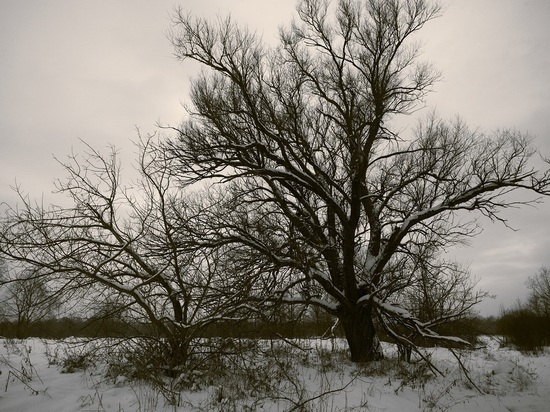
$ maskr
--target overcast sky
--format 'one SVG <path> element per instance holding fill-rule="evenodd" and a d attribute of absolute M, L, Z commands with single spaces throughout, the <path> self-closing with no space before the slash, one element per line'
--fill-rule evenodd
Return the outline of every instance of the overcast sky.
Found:
<path fill-rule="evenodd" d="M 177 5 L 204 16 L 231 13 L 235 19 L 262 33 L 266 41 L 274 42 L 278 25 L 289 22 L 294 10 L 295 0 L 190 0 L 174 1 L 126 0 L 108 1 L 36 0 L 16 1 L 0 0 L 0 202 L 16 203 L 11 187 L 17 182 L 34 198 L 51 199 L 52 180 L 63 175 L 53 156 L 64 159 L 71 149 L 80 150 L 79 138 L 101 149 L 110 143 L 121 149 L 125 158 L 132 159 L 134 149 L 130 143 L 136 136 L 136 126 L 144 133 L 154 133 L 156 121 L 175 125 L 184 115 L 181 104 L 187 100 L 188 86 L 193 67 L 175 60 L 166 37 L 173 8 Z M 445 0 L 446 13 L 421 31 L 425 44 L 423 58 L 432 62 L 445 76 L 428 101 L 428 106 L 447 118 L 458 114 L 471 125 L 489 131 L 499 128 L 513 127 L 531 134 L 541 151 L 550 156 L 550 69 L 550 0 Z M 483 314 L 498 314 L 501 305 L 507 306 L 526 295 L 525 279 L 543 265 L 550 265 L 550 199 L 543 206 L 506 212 L 511 224 L 518 230 L 514 232 L 499 225 L 484 222 L 484 232 L 466 248 L 451 252 L 469 265 L 480 286 L 498 296 L 480 307 Z"/>

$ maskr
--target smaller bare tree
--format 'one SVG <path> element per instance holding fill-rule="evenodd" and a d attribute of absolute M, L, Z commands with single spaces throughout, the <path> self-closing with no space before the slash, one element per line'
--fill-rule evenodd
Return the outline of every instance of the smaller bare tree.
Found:
<path fill-rule="evenodd" d="M 527 286 L 531 291 L 528 300 L 528 305 L 530 309 L 538 315 L 550 319 L 550 268 L 544 266 L 539 269 L 536 275 L 530 277 L 527 281 Z"/>
<path fill-rule="evenodd" d="M 417 245 L 399 259 L 394 258 L 388 268 L 385 279 L 389 286 L 386 300 L 389 304 L 403 308 L 426 328 L 444 335 L 459 335 L 452 325 L 475 314 L 475 306 L 485 298 L 488 297 L 488 293 L 477 289 L 477 282 L 473 280 L 468 269 L 455 262 L 443 259 L 436 244 L 427 243 L 423 245 Z M 380 324 L 386 333 L 396 341 L 400 349 L 400 355 L 409 361 L 413 350 L 418 352 L 417 344 L 424 343 L 418 340 L 424 336 L 419 330 L 407 327 L 406 321 L 398 315 L 389 313 L 380 317 Z"/>
<path fill-rule="evenodd" d="M 173 179 L 171 162 L 150 138 L 139 140 L 138 176 L 130 187 L 122 184 L 121 169 L 116 150 L 105 156 L 88 145 L 84 155 L 72 155 L 67 162 L 61 164 L 67 174 L 67 179 L 57 181 L 58 192 L 70 198 L 71 205 L 45 207 L 33 203 L 19 190 L 21 206 L 8 208 L 5 218 L 0 219 L 0 253 L 15 262 L 39 268 L 36 278 L 39 283 L 42 276 L 64 292 L 78 293 L 80 305 L 90 309 L 86 302 L 97 302 L 109 297 L 110 301 L 119 303 L 134 322 L 149 325 L 162 352 L 162 359 L 170 371 L 186 362 L 201 332 L 214 323 L 247 319 L 251 306 L 248 301 L 250 270 L 233 265 L 229 246 L 212 250 L 190 247 L 189 236 L 200 236 L 200 228 L 193 224 L 194 216 L 201 213 L 201 198 L 176 185 Z"/>
<path fill-rule="evenodd" d="M 24 338 L 29 336 L 30 328 L 38 322 L 55 317 L 58 310 L 62 304 L 61 295 L 52 289 L 45 278 L 41 277 L 38 269 L 32 268 L 25 270 L 11 279 L 9 278 L 4 279 L 5 284 L 5 288 L 3 292 L 1 304 L 3 313 L 6 318 L 15 323 L 15 334 L 17 338 Z"/>

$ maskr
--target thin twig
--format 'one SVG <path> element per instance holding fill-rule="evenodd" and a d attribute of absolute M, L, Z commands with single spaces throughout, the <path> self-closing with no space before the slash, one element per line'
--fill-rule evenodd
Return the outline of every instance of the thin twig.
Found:
<path fill-rule="evenodd" d="M 467 368 L 465 366 L 458 355 L 457 354 L 452 348 L 449 348 L 450 353 L 451 352 L 458 362 L 461 369 L 464 373 L 467 379 L 474 388 L 481 394 L 487 394 L 479 388 L 473 381 L 469 375 Z"/>

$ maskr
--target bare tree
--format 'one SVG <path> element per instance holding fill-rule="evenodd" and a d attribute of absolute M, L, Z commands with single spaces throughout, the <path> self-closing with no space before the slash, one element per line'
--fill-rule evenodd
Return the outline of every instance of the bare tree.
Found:
<path fill-rule="evenodd" d="M 401 305 L 407 308 L 411 314 L 423 322 L 429 322 L 431 327 L 474 315 L 474 306 L 489 294 L 476 289 L 476 283 L 472 278 L 468 269 L 455 262 L 442 259 L 438 256 L 438 250 L 415 252 L 414 265 L 395 267 L 396 272 L 390 275 L 393 286 L 392 298 L 396 305 Z"/>
<path fill-rule="evenodd" d="M 456 333 L 458 329 L 458 322 L 476 315 L 475 306 L 483 299 L 489 297 L 489 293 L 475 289 L 477 284 L 471 276 L 469 270 L 455 262 L 445 260 L 424 252 L 418 255 L 414 266 L 400 267 L 397 273 L 392 274 L 393 290 L 389 295 L 388 302 L 397 306 L 407 309 L 409 313 L 433 331 L 451 331 Z M 389 324 L 388 334 L 395 337 L 402 354 L 409 361 L 417 339 L 423 335 L 416 330 L 404 328 L 400 319 L 395 320 L 389 317 L 381 324 L 382 328 Z M 396 331 L 401 336 L 394 336 Z"/>
<path fill-rule="evenodd" d="M 192 82 L 190 117 L 177 128 L 177 136 L 165 145 L 168 155 L 178 163 L 179 182 L 186 183 L 212 184 L 211 200 L 216 208 L 205 207 L 196 217 L 195 248 L 233 247 L 235 264 L 254 269 L 258 278 L 264 278 L 273 302 L 316 305 L 338 318 L 344 329 L 353 361 L 370 361 L 379 357 L 376 328 L 382 327 L 399 342 L 408 344 L 408 338 L 396 326 L 424 337 L 457 342 L 453 337 L 440 336 L 429 327 L 465 311 L 461 306 L 447 308 L 453 313 L 433 312 L 434 319 L 421 321 L 395 299 L 407 287 L 442 284 L 443 291 L 467 277 L 453 278 L 446 269 L 440 270 L 427 252 L 451 246 L 477 233 L 476 212 L 504 222 L 498 211 L 509 206 L 527 204 L 548 193 L 549 173 L 539 173 L 529 165 L 534 152 L 527 137 L 516 131 L 502 130 L 488 136 L 469 128 L 461 121 L 446 122 L 431 116 L 418 126 L 413 136 L 401 135 L 391 120 L 415 110 L 440 76 L 430 65 L 417 62 L 419 47 L 411 38 L 428 22 L 439 15 L 441 7 L 426 0 L 341 0 L 333 5 L 323 0 L 300 0 L 297 9 L 299 20 L 280 32 L 280 45 L 276 49 L 265 46 L 257 36 L 229 19 L 210 22 L 178 11 L 171 37 L 178 59 L 199 61 L 206 69 Z M 536 197 L 514 202 L 505 195 L 522 188 Z M 424 281 L 417 271 L 420 263 L 433 265 Z M 481 296 L 469 295 L 468 308 Z"/>
<path fill-rule="evenodd" d="M 57 311 L 62 305 L 62 297 L 52 289 L 45 278 L 40 276 L 37 270 L 27 269 L 16 277 L 11 279 L 5 279 L 5 286 L 2 294 L 1 305 L 3 314 L 9 320 L 15 322 L 15 331 L 16 337 L 21 338 L 27 337 L 31 326 L 36 323 L 46 319 L 53 318 L 57 315 Z"/>
<path fill-rule="evenodd" d="M 527 280 L 527 285 L 530 290 L 530 293 L 527 304 L 532 311 L 538 315 L 550 320 L 550 269 L 547 267 L 541 267 L 538 272 Z"/>
<path fill-rule="evenodd" d="M 63 165 L 68 177 L 57 182 L 58 192 L 69 197 L 72 205 L 68 207 L 54 206 L 47 209 L 31 202 L 21 194 L 22 205 L 8 210 L 0 231 L 0 251 L 10 259 L 32 265 L 40 269 L 40 276 L 50 281 L 63 291 L 78 291 L 81 299 L 97 300 L 107 296 L 135 320 L 149 323 L 168 344 L 167 362 L 172 369 L 186 361 L 192 341 L 203 328 L 217 321 L 241 318 L 247 312 L 245 279 L 240 272 L 238 276 L 226 262 L 223 249 L 212 250 L 184 249 L 188 221 L 193 218 L 192 195 L 188 195 L 173 184 L 170 164 L 152 144 L 152 138 L 140 140 L 139 179 L 131 186 L 124 186 L 121 181 L 120 165 L 114 148 L 107 157 L 88 146 L 83 156 L 74 155 Z"/>

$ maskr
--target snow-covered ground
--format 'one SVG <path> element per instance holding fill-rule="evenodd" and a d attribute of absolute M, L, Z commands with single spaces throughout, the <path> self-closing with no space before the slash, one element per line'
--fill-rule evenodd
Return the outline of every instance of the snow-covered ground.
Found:
<path fill-rule="evenodd" d="M 72 355 L 66 343 L 32 339 L 21 341 L 3 339 L 0 343 L 0 412 L 21 411 L 59 412 L 66 411 L 188 411 L 213 410 L 225 411 L 242 410 L 284 411 L 288 410 L 313 411 L 458 411 L 494 412 L 499 411 L 550 411 L 550 348 L 540 355 L 527 356 L 517 351 L 501 347 L 496 339 L 487 339 L 480 349 L 460 352 L 460 360 L 469 370 L 466 376 L 453 355 L 444 349 L 430 349 L 428 353 L 433 363 L 443 374 L 435 377 L 426 366 L 419 364 L 410 365 L 397 362 L 394 358 L 396 349 L 389 344 L 384 347 L 388 359 L 365 366 L 355 365 L 346 360 L 343 341 L 298 341 L 302 349 L 283 343 L 278 343 L 286 348 L 270 360 L 260 359 L 255 355 L 245 360 L 246 370 L 242 373 L 231 373 L 220 379 L 200 377 L 200 384 L 191 384 L 177 393 L 177 405 L 169 404 L 159 388 L 122 376 L 107 376 L 105 364 L 82 364 L 63 370 L 59 361 Z M 242 379 L 250 380 L 246 385 Z"/>

